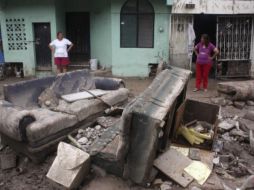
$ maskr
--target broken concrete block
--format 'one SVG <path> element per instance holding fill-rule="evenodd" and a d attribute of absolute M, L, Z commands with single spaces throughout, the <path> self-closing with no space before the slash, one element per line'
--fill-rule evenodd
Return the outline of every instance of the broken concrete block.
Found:
<path fill-rule="evenodd" d="M 160 190 L 171 190 L 172 188 L 172 182 L 168 181 L 166 181 L 162 183 L 160 187 Z"/>
<path fill-rule="evenodd" d="M 217 88 L 218 92 L 222 94 L 224 94 L 228 96 L 233 100 L 237 100 L 242 101 L 249 100 L 254 98 L 254 84 L 253 80 L 250 80 L 246 81 L 242 81 L 224 82 L 218 83 Z"/>
<path fill-rule="evenodd" d="M 4 153 L 0 155 L 1 169 L 3 170 L 10 169 L 16 167 L 17 155 L 13 152 L 6 152 L 8 153 Z"/>
<path fill-rule="evenodd" d="M 245 103 L 249 106 L 254 106 L 254 101 L 251 101 L 249 100 Z"/>
<path fill-rule="evenodd" d="M 154 162 L 155 167 L 157 167 L 160 171 L 183 187 L 187 187 L 193 180 L 193 177 L 188 174 L 184 171 L 185 168 L 189 166 L 192 162 L 189 158 L 185 156 L 181 153 L 174 149 L 169 149 L 169 150 L 158 157 Z"/>
<path fill-rule="evenodd" d="M 218 127 L 221 129 L 226 130 L 224 131 L 228 131 L 234 128 L 235 126 L 236 128 L 237 122 L 237 121 L 229 119 L 230 120 L 225 120 L 219 123 Z"/>
<path fill-rule="evenodd" d="M 249 111 L 245 114 L 244 118 L 249 120 L 254 121 L 254 111 Z"/>
<path fill-rule="evenodd" d="M 222 106 L 226 106 L 227 104 L 227 102 L 225 98 L 223 97 L 217 97 L 215 98 L 211 98 L 211 103 Z"/>
<path fill-rule="evenodd" d="M 241 187 L 236 190 L 242 190 L 253 189 L 254 187 L 254 175 L 253 175 L 249 177 L 248 177 L 244 183 L 243 183 Z"/>
<path fill-rule="evenodd" d="M 62 142 L 60 142 L 58 146 L 57 155 L 48 173 L 47 172 L 47 177 L 53 181 L 63 186 L 68 189 L 74 189 L 78 187 L 90 169 L 90 155 L 83 151 L 69 144 Z"/>
<path fill-rule="evenodd" d="M 190 148 L 189 153 L 189 157 L 190 159 L 200 161 L 201 159 L 200 154 L 200 150 L 196 148 Z"/>
<path fill-rule="evenodd" d="M 252 130 L 250 130 L 249 139 L 250 140 L 250 144 L 251 152 L 254 153 L 254 131 Z"/>
<path fill-rule="evenodd" d="M 245 105 L 245 102 L 241 101 L 234 101 L 234 105 L 233 103 L 234 107 L 236 107 L 238 109 L 243 109 Z"/>
<path fill-rule="evenodd" d="M 86 144 L 88 141 L 89 140 L 85 137 L 83 137 L 79 139 L 78 142 L 79 143 L 82 145 Z"/>

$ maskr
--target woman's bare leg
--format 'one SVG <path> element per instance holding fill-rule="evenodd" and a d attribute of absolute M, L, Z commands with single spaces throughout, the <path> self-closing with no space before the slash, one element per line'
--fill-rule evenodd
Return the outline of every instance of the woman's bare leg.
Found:
<path fill-rule="evenodd" d="M 62 66 L 63 72 L 64 73 L 68 72 L 67 71 L 67 66 Z"/>

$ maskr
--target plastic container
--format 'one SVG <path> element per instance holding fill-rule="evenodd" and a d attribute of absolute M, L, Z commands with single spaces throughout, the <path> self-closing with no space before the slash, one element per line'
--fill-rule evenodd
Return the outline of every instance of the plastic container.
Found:
<path fill-rule="evenodd" d="M 96 59 L 90 59 L 90 68 L 93 72 L 94 71 L 98 70 L 98 60 Z"/>

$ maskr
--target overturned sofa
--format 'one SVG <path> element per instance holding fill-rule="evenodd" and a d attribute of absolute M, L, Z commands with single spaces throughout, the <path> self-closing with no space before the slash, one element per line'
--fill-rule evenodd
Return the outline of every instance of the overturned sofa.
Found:
<path fill-rule="evenodd" d="M 92 77 L 89 72 L 85 70 L 81 70 L 61 75 L 37 79 L 4 86 L 4 100 L 0 101 L 0 131 L 2 142 L 8 145 L 18 152 L 26 155 L 36 162 L 42 161 L 48 153 L 55 149 L 58 142 L 65 139 L 67 135 L 76 131 L 81 127 L 84 128 L 91 126 L 95 121 L 97 117 L 104 115 L 109 105 L 115 106 L 127 102 L 128 96 L 128 90 L 124 88 L 124 84 L 122 80 L 113 78 Z M 65 95 L 76 93 L 84 91 L 94 90 L 97 89 L 104 90 L 106 93 L 98 98 L 95 97 L 68 102 L 62 98 Z"/>
<path fill-rule="evenodd" d="M 170 136 L 173 135 L 176 111 L 185 99 L 188 81 L 192 72 L 186 70 L 172 67 L 163 71 L 157 76 L 149 87 L 139 96 L 128 104 L 125 108 L 119 122 L 104 133 L 90 148 L 90 154 L 94 163 L 111 173 L 129 179 L 138 184 L 144 185 L 152 181 L 153 175 L 156 171 L 153 167 L 153 162 L 159 153 L 166 150 L 170 142 Z"/>

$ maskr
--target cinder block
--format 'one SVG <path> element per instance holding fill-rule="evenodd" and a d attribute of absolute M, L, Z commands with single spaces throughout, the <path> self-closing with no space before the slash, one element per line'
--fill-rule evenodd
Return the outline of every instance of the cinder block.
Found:
<path fill-rule="evenodd" d="M 56 157 L 48 173 L 47 172 L 47 177 L 51 180 L 63 186 L 68 189 L 74 189 L 78 187 L 84 178 L 89 172 L 90 166 L 90 155 L 83 151 L 69 144 L 63 143 L 65 142 L 60 142 L 58 146 L 57 156 Z"/>

